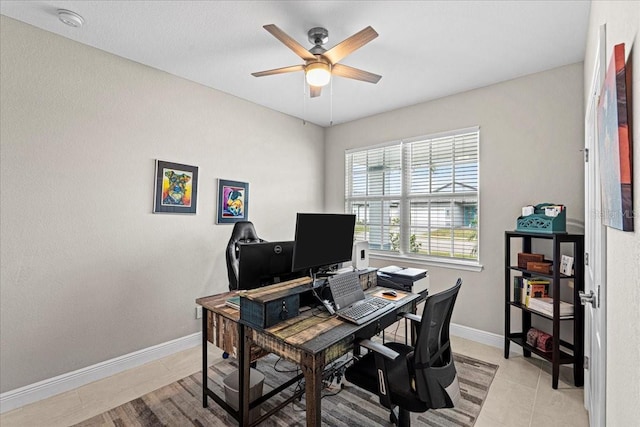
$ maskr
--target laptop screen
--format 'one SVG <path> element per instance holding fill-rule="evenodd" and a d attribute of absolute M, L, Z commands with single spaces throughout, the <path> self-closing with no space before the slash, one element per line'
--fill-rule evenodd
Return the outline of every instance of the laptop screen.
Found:
<path fill-rule="evenodd" d="M 347 307 L 358 301 L 365 299 L 365 294 L 361 287 L 359 280 L 359 276 L 357 272 L 350 272 L 329 278 L 329 286 L 334 300 L 335 306 L 337 310 Z"/>

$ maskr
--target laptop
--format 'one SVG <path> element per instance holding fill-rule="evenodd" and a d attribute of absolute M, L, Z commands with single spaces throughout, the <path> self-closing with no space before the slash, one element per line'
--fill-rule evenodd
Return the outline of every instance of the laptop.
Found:
<path fill-rule="evenodd" d="M 361 287 L 358 272 L 354 271 L 329 277 L 328 281 L 334 302 L 337 315 L 341 318 L 350 322 L 360 325 L 386 312 L 395 308 L 395 304 L 391 301 L 385 299 L 365 295 Z"/>

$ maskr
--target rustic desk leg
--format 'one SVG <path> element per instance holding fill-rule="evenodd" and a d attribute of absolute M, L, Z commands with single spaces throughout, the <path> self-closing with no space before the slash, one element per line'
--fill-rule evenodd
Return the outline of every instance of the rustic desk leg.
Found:
<path fill-rule="evenodd" d="M 324 354 L 320 353 L 315 356 L 311 354 L 303 354 L 302 368 L 305 379 L 306 420 L 307 427 L 321 426 L 321 409 L 322 375 L 324 368 Z"/>
<path fill-rule="evenodd" d="M 242 324 L 238 324 L 238 339 L 239 383 L 239 416 L 238 420 L 240 426 L 249 426 L 249 412 L 250 362 L 250 347 L 246 333 L 245 328 Z"/>
<path fill-rule="evenodd" d="M 208 375 L 207 371 L 208 367 L 207 358 L 208 354 L 207 350 L 208 334 L 208 310 L 203 306 L 202 315 L 202 392 L 203 406 L 204 408 L 208 407 L 207 393 L 208 383 Z"/>

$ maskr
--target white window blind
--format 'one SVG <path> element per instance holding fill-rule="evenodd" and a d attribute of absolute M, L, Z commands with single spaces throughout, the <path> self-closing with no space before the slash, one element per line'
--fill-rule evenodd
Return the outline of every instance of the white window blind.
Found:
<path fill-rule="evenodd" d="M 435 257 L 469 261 L 478 261 L 478 233 L 479 159 L 478 155 L 479 137 L 478 127 L 392 143 L 387 145 L 347 151 L 345 161 L 345 189 L 346 211 L 356 214 L 356 240 L 367 240 L 372 250 L 419 257 Z"/>

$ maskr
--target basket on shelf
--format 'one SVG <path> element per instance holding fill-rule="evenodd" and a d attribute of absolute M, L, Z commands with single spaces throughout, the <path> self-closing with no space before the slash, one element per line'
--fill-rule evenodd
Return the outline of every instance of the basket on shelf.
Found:
<path fill-rule="evenodd" d="M 516 231 L 546 233 L 566 233 L 566 210 L 564 206 L 562 206 L 557 216 L 548 216 L 544 213 L 546 208 L 561 206 L 555 204 L 547 203 L 543 203 L 535 206 L 533 215 L 521 216 L 517 218 L 517 224 Z"/>

